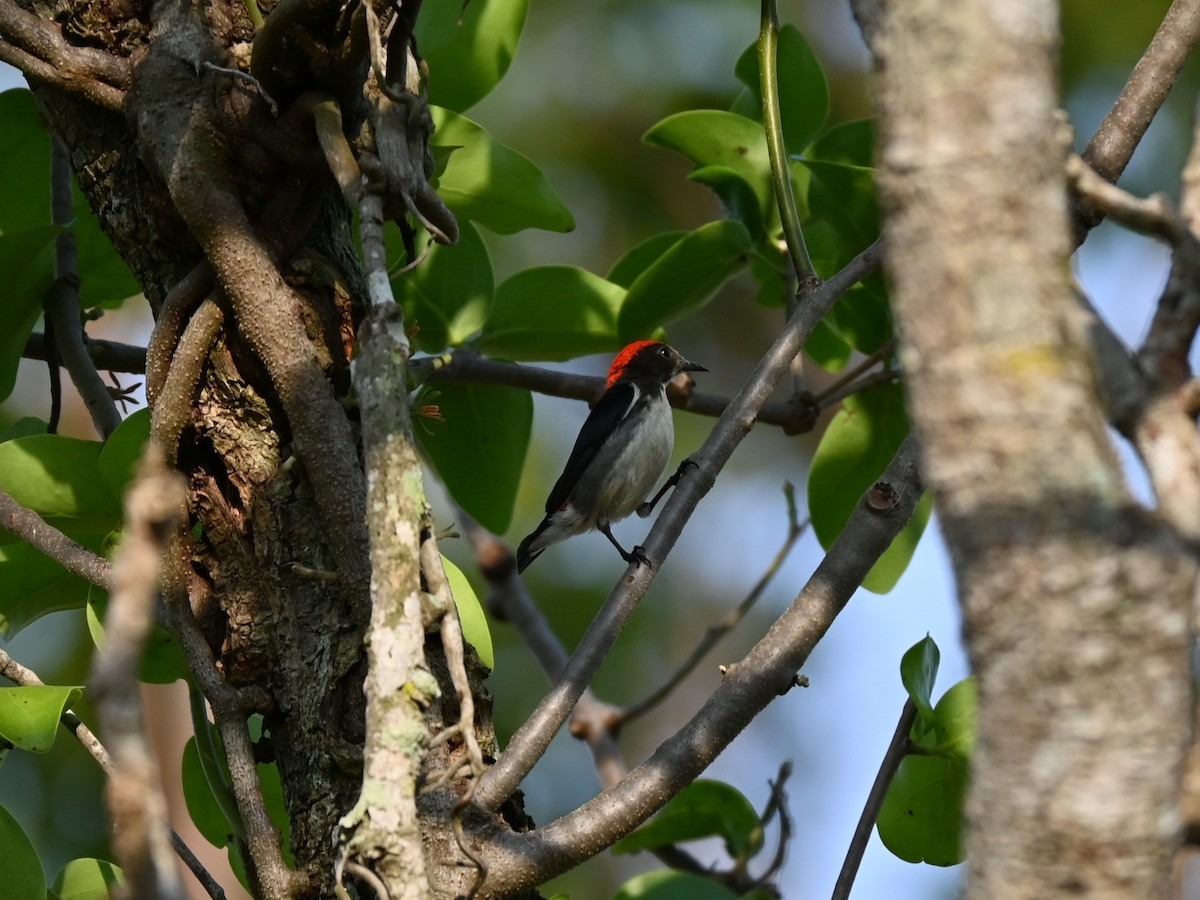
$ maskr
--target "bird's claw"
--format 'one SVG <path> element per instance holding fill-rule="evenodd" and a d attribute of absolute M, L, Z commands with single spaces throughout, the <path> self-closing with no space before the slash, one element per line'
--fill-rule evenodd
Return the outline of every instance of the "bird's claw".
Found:
<path fill-rule="evenodd" d="M 644 565 L 648 568 L 653 569 L 653 564 L 647 554 L 645 548 L 640 545 L 633 546 L 632 551 L 625 555 L 625 561 L 629 564 L 635 564 L 640 567 Z"/>

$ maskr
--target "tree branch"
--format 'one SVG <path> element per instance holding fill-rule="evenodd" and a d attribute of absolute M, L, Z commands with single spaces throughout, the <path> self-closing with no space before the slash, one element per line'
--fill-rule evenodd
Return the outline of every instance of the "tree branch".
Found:
<path fill-rule="evenodd" d="M 61 360 L 86 406 L 98 433 L 105 439 L 119 426 L 122 420 L 115 403 L 85 346 L 79 298 L 78 252 L 76 238 L 71 226 L 75 218 L 72 187 L 73 179 L 69 157 L 65 146 L 56 135 L 51 135 L 51 210 L 53 223 L 65 229 L 55 238 L 56 277 L 44 301 L 45 314 L 53 324 L 53 333 Z"/>
<path fill-rule="evenodd" d="M 720 620 L 706 629 L 701 639 L 671 677 L 658 688 L 641 700 L 619 711 L 613 727 L 618 727 L 644 714 L 668 697 L 696 667 L 716 644 L 743 619 L 756 602 L 784 562 L 794 546 L 809 524 L 807 519 L 803 524 L 798 520 L 793 487 L 790 483 L 785 483 L 784 488 L 788 511 L 788 528 L 783 542 L 773 559 L 751 590 L 740 603 Z"/>
<path fill-rule="evenodd" d="M 839 297 L 879 266 L 882 244 L 877 241 L 828 281 L 803 292 L 800 307 L 713 428 L 701 449 L 689 457 L 696 465 L 675 489 L 643 545 L 654 566 L 638 566 L 627 573 L 594 619 L 554 687 L 516 733 L 494 767 L 482 777 L 476 795 L 477 806 L 493 812 L 513 792 L 541 755 L 579 698 L 652 582 L 687 520 L 743 437 L 751 430 L 757 413 L 817 323 Z"/>
<path fill-rule="evenodd" d="M 848 900 L 859 867 L 874 826 L 891 782 L 908 751 L 910 734 L 917 712 L 914 702 L 909 697 L 905 702 L 897 725 L 867 799 L 850 844 L 830 900 Z"/>
<path fill-rule="evenodd" d="M 36 513 L 18 503 L 6 492 L 0 491 L 0 526 L 28 543 L 60 564 L 68 571 L 105 590 L 112 590 L 112 568 L 109 562 L 76 542 L 49 524 Z"/>
<path fill-rule="evenodd" d="M 697 777 L 767 704 L 789 689 L 797 672 L 877 560 L 908 521 L 924 490 L 919 476 L 917 443 L 911 436 L 904 441 L 878 484 L 864 495 L 844 529 L 797 598 L 742 661 L 729 667 L 722 683 L 691 720 L 617 786 L 543 828 L 519 835 L 498 828 L 483 848 L 491 874 L 483 889 L 491 895 L 508 895 L 546 880 L 622 837 L 655 812 L 669 798 Z M 885 504 L 867 498 L 876 494 L 889 498 Z"/>
<path fill-rule="evenodd" d="M 142 374 L 146 371 L 146 349 L 140 346 L 111 341 L 90 338 L 84 333 L 84 346 L 96 369 L 106 371 Z M 41 361 L 49 361 L 51 355 L 44 334 L 37 332 L 30 334 L 21 354 L 23 358 Z"/>
<path fill-rule="evenodd" d="M 547 395 L 594 402 L 604 390 L 604 378 L 549 370 L 533 366 L 488 359 L 469 348 L 453 350 L 448 363 L 442 357 L 414 359 L 412 366 L 419 375 L 425 374 L 425 383 L 497 384 L 529 390 Z M 755 422 L 781 426 L 785 434 L 794 435 L 811 431 L 816 419 L 815 410 L 811 403 L 789 400 L 782 402 L 766 402 L 759 411 Z M 700 415 L 719 417 L 731 403 L 728 398 L 691 391 L 681 391 L 672 383 L 668 388 L 668 399 L 674 408 Z"/>
<path fill-rule="evenodd" d="M 0 0 L 0 60 L 21 69 L 27 77 L 79 95 L 105 109 L 115 112 L 121 112 L 126 88 L 131 83 L 131 69 L 129 62 L 97 49 L 73 46 L 67 43 L 58 27 L 23 9 L 11 0 Z"/>

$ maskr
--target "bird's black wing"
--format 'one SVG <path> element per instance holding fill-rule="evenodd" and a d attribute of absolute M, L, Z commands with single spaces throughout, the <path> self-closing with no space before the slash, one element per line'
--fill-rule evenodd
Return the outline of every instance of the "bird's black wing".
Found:
<path fill-rule="evenodd" d="M 638 397 L 639 390 L 631 383 L 619 383 L 605 391 L 593 408 L 581 429 L 563 472 L 548 497 L 545 509 L 547 513 L 554 513 L 565 504 L 572 490 L 606 439 L 629 413 Z"/>

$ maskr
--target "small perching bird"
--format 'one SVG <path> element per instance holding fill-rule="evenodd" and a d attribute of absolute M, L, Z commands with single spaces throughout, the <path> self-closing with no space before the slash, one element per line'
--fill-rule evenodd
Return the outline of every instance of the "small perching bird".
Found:
<path fill-rule="evenodd" d="M 517 551 L 518 571 L 523 570 L 550 545 L 596 528 L 606 536 L 627 563 L 648 563 L 641 546 L 628 553 L 612 535 L 610 525 L 636 511 L 645 516 L 664 492 L 660 491 L 643 512 L 640 508 L 666 467 L 673 449 L 673 422 L 665 386 L 680 372 L 708 371 L 705 367 L 685 359 L 673 348 L 662 342 L 643 340 L 628 345 L 613 359 L 604 391 L 584 423 L 563 472 L 551 492 L 545 505 L 546 515 L 538 527 L 522 541 Z"/>

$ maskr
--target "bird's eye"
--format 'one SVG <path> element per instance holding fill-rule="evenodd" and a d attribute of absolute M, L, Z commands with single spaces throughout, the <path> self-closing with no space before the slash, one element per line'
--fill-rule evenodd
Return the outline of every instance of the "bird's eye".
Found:
<path fill-rule="evenodd" d="M 668 347 L 662 345 L 659 349 L 660 355 L 664 357 L 670 356 Z"/>

